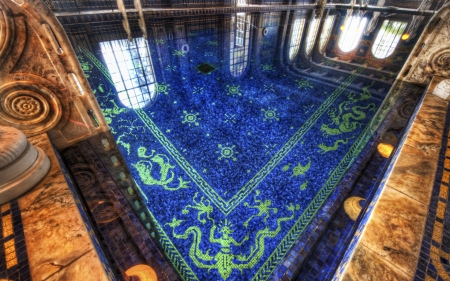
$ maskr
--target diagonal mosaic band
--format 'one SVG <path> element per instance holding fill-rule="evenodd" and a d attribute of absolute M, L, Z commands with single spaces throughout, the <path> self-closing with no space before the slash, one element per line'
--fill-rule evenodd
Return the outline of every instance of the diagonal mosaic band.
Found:
<path fill-rule="evenodd" d="M 338 96 L 342 94 L 345 90 L 366 67 L 362 65 L 357 71 L 348 77 L 312 115 L 306 122 L 272 158 L 249 182 L 244 185 L 236 195 L 230 200 L 226 201 L 216 192 L 210 186 L 192 166 L 184 158 L 176 148 L 158 128 L 143 110 L 135 110 L 136 113 L 153 135 L 164 147 L 184 170 L 197 185 L 222 212 L 227 215 L 250 194 L 281 161 L 304 136 L 337 98 Z"/>
<path fill-rule="evenodd" d="M 252 76 L 246 81 L 222 82 L 222 72 L 230 67 L 208 55 L 210 62 L 217 69 L 206 76 L 195 68 L 202 60 L 194 55 L 186 73 L 177 73 L 179 60 L 185 54 L 174 50 L 161 58 L 169 63 L 165 70 L 165 80 L 157 84 L 158 100 L 151 107 L 143 109 L 127 109 L 117 98 L 112 77 L 102 63 L 101 54 L 81 49 L 80 59 L 87 67 L 99 103 L 135 180 L 147 202 L 147 207 L 157 227 L 165 253 L 184 280 L 267 280 L 293 244 L 299 238 L 365 144 L 368 133 L 366 127 L 380 102 L 371 96 L 370 84 L 355 93 L 347 88 L 366 67 L 362 65 L 337 87 L 278 73 L 271 63 L 260 64 L 262 82 L 254 81 Z M 199 83 L 187 82 L 190 76 L 196 76 Z M 157 45 L 172 43 L 158 40 Z M 206 35 L 207 42 L 216 42 Z M 213 49 L 215 44 L 205 44 Z M 190 56 L 195 49 L 191 46 Z M 288 112 L 298 112 L 288 116 Z"/>

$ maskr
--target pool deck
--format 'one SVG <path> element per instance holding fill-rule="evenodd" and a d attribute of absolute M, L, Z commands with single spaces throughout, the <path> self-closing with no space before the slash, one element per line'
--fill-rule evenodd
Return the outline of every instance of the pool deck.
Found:
<path fill-rule="evenodd" d="M 442 242 L 448 234 L 444 230 L 445 210 L 447 209 L 449 173 L 444 169 L 450 167 L 449 159 L 445 158 L 450 150 L 446 152 L 448 139 L 445 128 L 447 116 L 448 102 L 432 94 L 434 86 L 443 79 L 435 77 L 431 83 L 420 107 L 410 124 L 410 130 L 400 143 L 377 194 L 374 198 L 369 209 L 366 213 L 358 230 L 333 280 L 450 280 L 441 262 L 448 260 L 448 251 Z M 433 270 L 428 275 L 427 267 L 430 263 Z"/>

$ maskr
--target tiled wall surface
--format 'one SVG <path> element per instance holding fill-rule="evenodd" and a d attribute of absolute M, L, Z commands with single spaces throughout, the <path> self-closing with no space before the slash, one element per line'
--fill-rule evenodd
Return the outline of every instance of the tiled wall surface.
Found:
<path fill-rule="evenodd" d="M 415 281 L 446 280 L 450 280 L 450 266 L 449 262 L 450 256 L 450 204 L 448 203 L 449 197 L 450 175 L 450 140 L 449 136 L 450 126 L 450 112 L 447 112 L 445 131 L 443 136 L 437 171 L 428 212 L 422 244 L 420 251 L 420 255 L 414 279 Z"/>
<path fill-rule="evenodd" d="M 435 176 L 438 166 L 439 150 L 444 132 L 444 128 L 448 106 L 447 102 L 431 94 L 431 92 L 439 79 L 435 79 L 431 84 L 425 97 L 411 125 L 407 137 L 403 139 L 381 185 L 370 205 L 371 211 L 367 212 L 336 275 L 334 280 L 356 280 L 360 278 L 374 280 L 413 280 L 418 259 L 422 256 L 421 250 L 422 236 L 427 230 L 425 222 L 430 203 L 431 193 Z"/>
<path fill-rule="evenodd" d="M 28 139 L 32 144 L 44 150 L 51 162 L 50 170 L 44 179 L 31 190 L 19 198 L 1 206 L 0 207 L 0 280 L 82 280 L 86 281 L 115 280 L 114 276 L 107 274 L 109 265 L 102 263 L 84 221 L 77 208 L 77 203 L 66 182 L 62 171 L 47 135 L 43 134 Z"/>
<path fill-rule="evenodd" d="M 19 280 L 24 281 L 31 280 L 30 271 L 29 267 L 22 222 L 19 207 L 16 199 L 10 202 L 0 206 L 0 280 Z"/>
<path fill-rule="evenodd" d="M 144 227 L 136 213 L 145 214 L 142 210 L 145 206 L 137 201 L 132 201 L 142 212 L 136 212 L 129 203 L 119 187 L 118 180 L 113 179 L 98 155 L 101 150 L 97 150 L 87 141 L 83 141 L 77 145 L 65 150 L 62 155 L 72 174 L 82 196 L 90 219 L 93 223 L 95 233 L 101 242 L 102 247 L 119 280 L 129 280 L 126 271 L 135 265 L 144 264 L 150 265 L 155 271 L 159 280 L 178 280 L 178 276 L 164 257 L 162 252 L 158 248 L 147 229 L 150 225 Z M 101 144 L 100 137 L 97 142 Z"/>

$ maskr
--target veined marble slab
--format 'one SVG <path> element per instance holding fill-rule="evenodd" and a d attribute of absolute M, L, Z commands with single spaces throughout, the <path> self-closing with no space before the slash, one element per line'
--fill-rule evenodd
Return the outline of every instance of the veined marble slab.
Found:
<path fill-rule="evenodd" d="M 32 144 L 43 149 L 50 159 L 51 167 L 46 177 L 34 188 L 18 199 L 19 207 L 20 207 L 31 276 L 33 280 L 76 280 L 91 281 L 109 280 L 98 257 L 96 250 L 78 210 L 74 199 L 61 170 L 50 142 L 46 134 L 42 134 L 28 139 Z"/>
<path fill-rule="evenodd" d="M 386 182 L 377 201 L 370 203 L 375 205 L 364 227 L 359 236 L 349 259 L 340 263 L 343 270 L 335 276 L 335 280 L 413 280 L 419 258 L 431 196 L 435 181 L 447 112 L 448 102 L 432 94 L 433 88 L 443 79 L 436 76 L 430 84 L 425 97 L 402 146 L 390 173 L 385 176 Z"/>

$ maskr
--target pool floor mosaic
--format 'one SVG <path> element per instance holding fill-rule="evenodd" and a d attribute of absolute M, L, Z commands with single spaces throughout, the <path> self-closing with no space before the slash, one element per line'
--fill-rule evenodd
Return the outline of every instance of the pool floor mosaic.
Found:
<path fill-rule="evenodd" d="M 256 64 L 249 59 L 247 68 L 257 70 L 237 78 L 229 78 L 230 64 L 219 57 L 224 51 L 216 45 L 223 34 L 197 34 L 188 41 L 190 52 L 183 52 L 174 41 L 148 40 L 153 61 L 164 61 L 164 68 L 155 68 L 158 96 L 155 103 L 147 109 L 131 109 L 124 107 L 118 98 L 100 50 L 80 49 L 79 60 L 88 68 L 91 85 L 96 85 L 97 99 L 137 183 L 148 200 L 148 207 L 157 225 L 164 250 L 185 280 L 223 279 L 264 280 L 268 278 L 320 208 L 367 141 L 364 129 L 382 100 L 372 95 L 376 90 L 376 84 L 366 85 L 356 92 L 346 88 L 352 83 L 356 83 L 363 66 L 342 82 L 338 87 L 291 75 L 278 68 L 271 53 L 275 51 L 276 28 L 270 28 L 262 44 L 261 52 L 265 54 Z M 207 75 L 197 70 L 197 66 L 207 62 L 217 69 Z M 155 55 L 154 49 L 167 50 Z"/>

